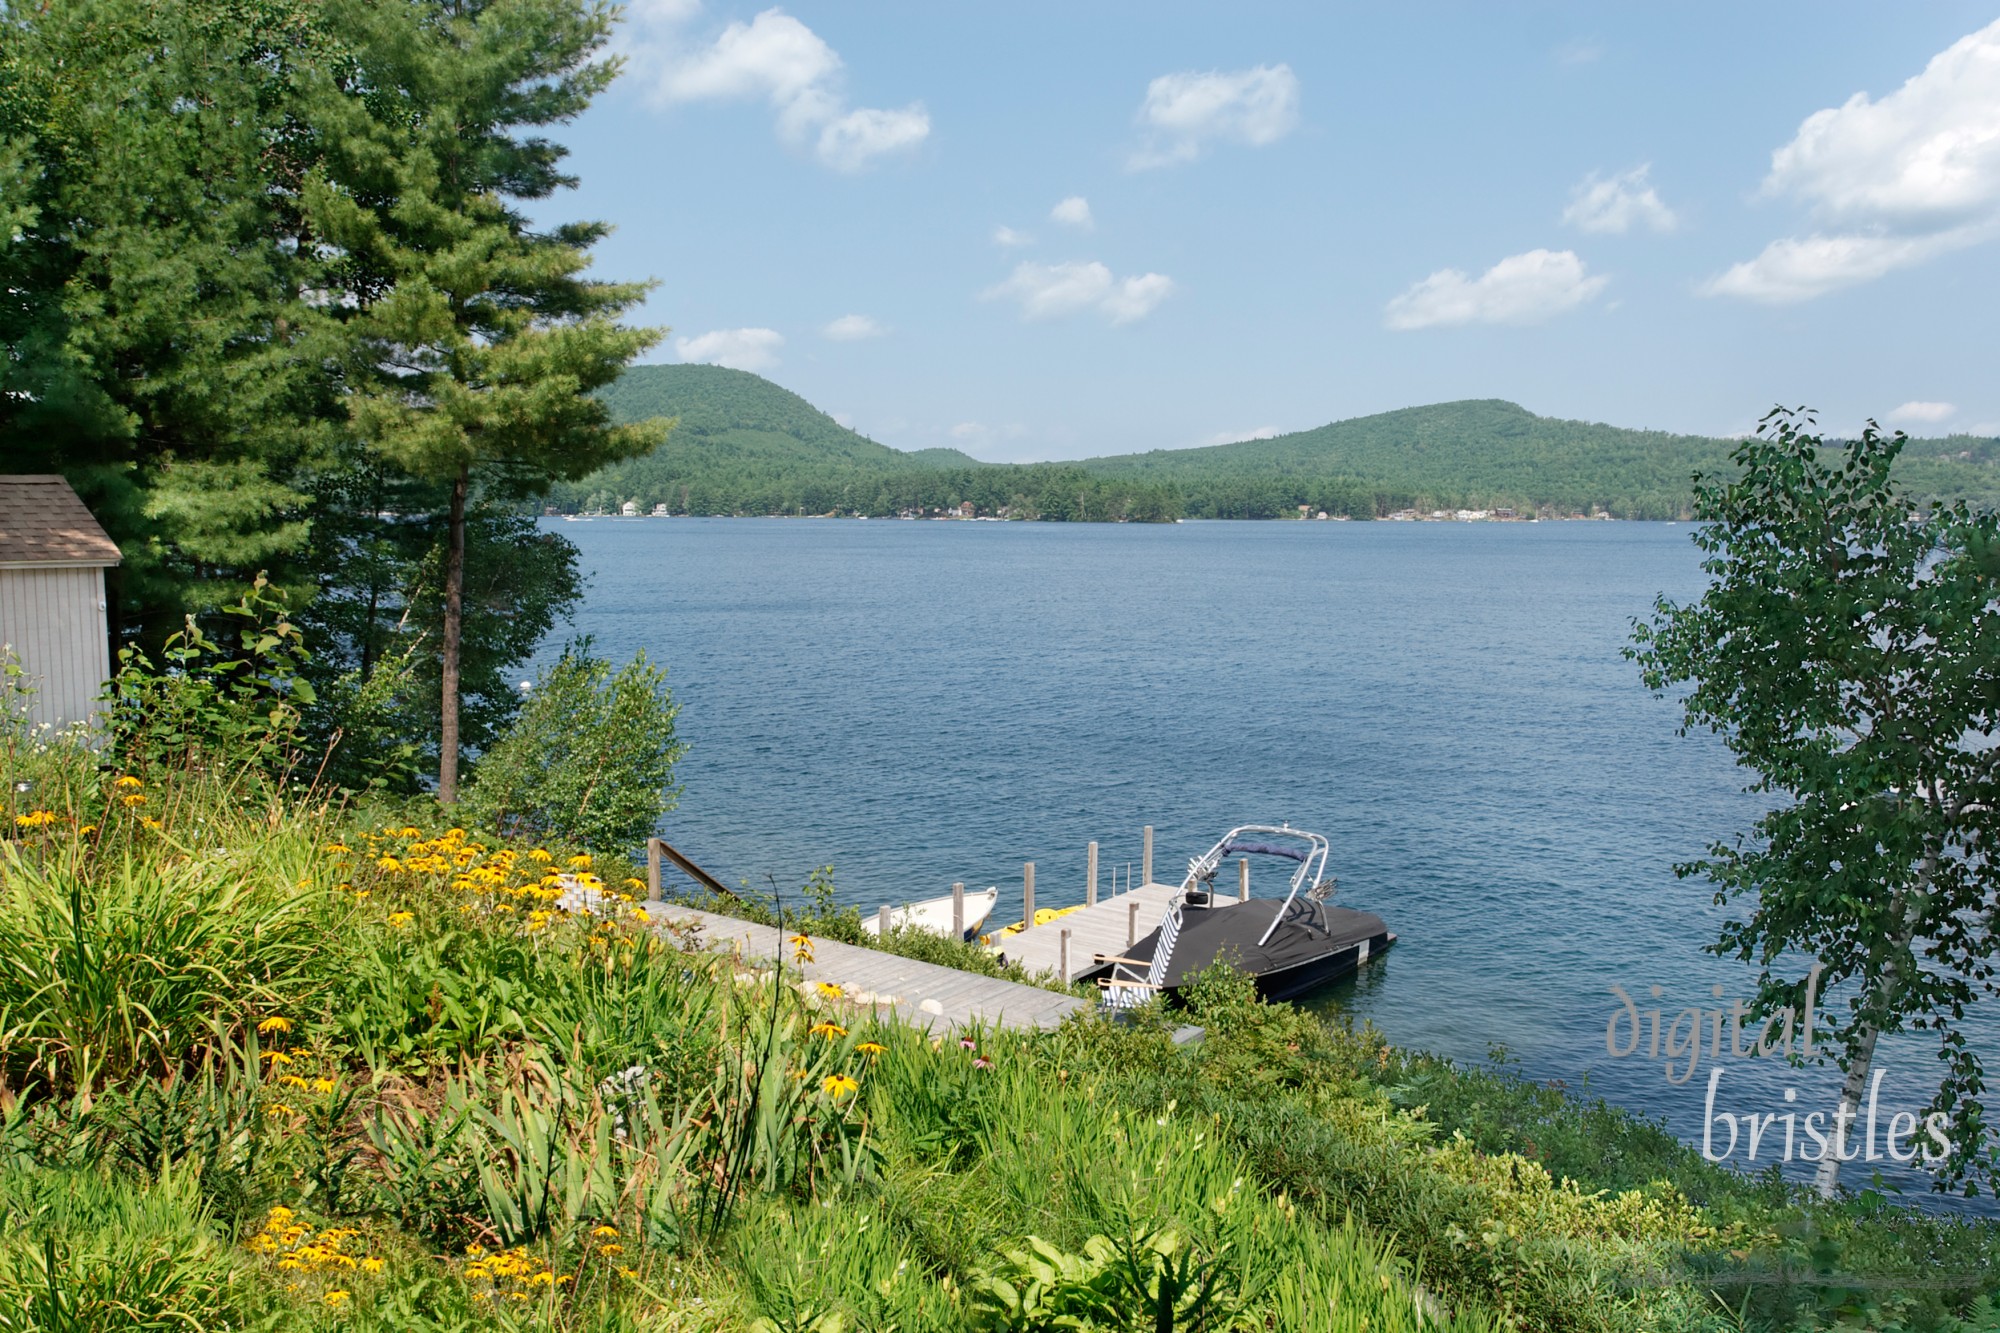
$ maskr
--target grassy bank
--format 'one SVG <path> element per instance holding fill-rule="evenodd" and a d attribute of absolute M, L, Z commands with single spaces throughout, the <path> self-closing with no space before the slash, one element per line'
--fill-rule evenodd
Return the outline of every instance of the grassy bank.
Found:
<path fill-rule="evenodd" d="M 0 865 L 0 1046 L 9 1096 L 0 1135 L 0 1317 L 8 1327 L 898 1329 L 1093 1327 L 1488 1328 L 1485 1318 L 1426 1306 L 1411 1267 L 1356 1224 L 1308 1216 L 1264 1189 L 1237 1147 L 1182 1117 L 1116 1111 L 1091 1060 L 1065 1061 L 1080 1033 L 1039 1041 L 979 1033 L 936 1043 L 819 992 L 658 933 L 623 882 L 601 880 L 596 913 L 562 911 L 555 874 L 598 875 L 588 857 L 263 799 L 206 800 L 136 776 L 104 775 L 19 814 Z"/>
<path fill-rule="evenodd" d="M 244 776 L 128 774 L 48 751 L 0 853 L 0 1328 L 761 1329 L 1623 1329 L 1982 1326 L 1991 1315 L 1973 1288 L 1901 1289 L 1897 1276 L 1994 1270 L 1994 1231 L 1859 1204 L 1828 1209 L 1718 1170 L 1644 1123 L 1488 1072 L 1458 1070 L 1286 1007 L 1263 1006 L 1226 973 L 1207 979 L 1191 1000 L 1209 1038 L 1192 1051 L 1172 1045 L 1165 1013 L 1125 1026 L 1080 1021 L 1049 1035 L 970 1033 L 937 1040 L 887 1024 L 780 969 L 749 967 L 646 920 L 636 880 L 570 849 L 519 844 L 274 792 Z M 564 910 L 563 872 L 598 890 L 589 913 Z"/>

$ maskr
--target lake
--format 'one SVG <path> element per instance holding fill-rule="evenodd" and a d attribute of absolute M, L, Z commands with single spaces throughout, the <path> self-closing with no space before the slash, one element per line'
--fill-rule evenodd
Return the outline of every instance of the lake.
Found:
<path fill-rule="evenodd" d="M 815 866 L 832 863 L 843 900 L 864 908 L 998 884 L 996 923 L 1019 917 L 1022 862 L 1036 862 L 1038 906 L 1082 900 L 1086 842 L 1100 842 L 1105 872 L 1139 862 L 1141 826 L 1156 828 L 1156 878 L 1169 879 L 1234 823 L 1287 821 L 1329 835 L 1340 904 L 1380 913 L 1400 943 L 1322 1002 L 1370 1020 L 1394 1041 L 1477 1063 L 1499 1044 L 1528 1076 L 1586 1087 L 1701 1142 L 1712 1059 L 1676 1085 L 1646 1047 L 1623 1059 L 1606 1049 L 1616 985 L 1663 1016 L 1749 994 L 1749 970 L 1702 953 L 1723 916 L 1702 880 L 1677 881 L 1670 867 L 1750 824 L 1760 808 L 1717 739 L 1676 735 L 1677 707 L 1646 692 L 1619 651 L 1657 596 L 1698 598 L 1704 579 L 1685 524 L 1187 523 L 1170 526 L 747 519 L 551 521 L 581 551 L 589 588 L 573 627 L 616 662 L 641 649 L 668 666 L 689 751 L 677 774 L 686 789 L 664 835 L 724 881 L 794 890 Z M 1766 1060 L 1728 1060 L 1714 1107 L 1736 1116 L 1832 1107 L 1835 1078 Z M 1928 1047 L 1885 1042 L 1882 1116 L 1928 1099 Z M 1924 1178 L 1900 1169 L 1886 1178 L 1915 1191 Z M 1854 1163 L 1843 1178 L 1859 1185 L 1875 1164 Z M 1253 890 L 1282 892 L 1275 870 Z"/>

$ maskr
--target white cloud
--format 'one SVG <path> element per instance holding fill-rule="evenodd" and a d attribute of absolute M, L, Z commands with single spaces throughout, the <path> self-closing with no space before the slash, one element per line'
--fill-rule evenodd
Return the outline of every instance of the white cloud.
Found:
<path fill-rule="evenodd" d="M 1030 245 L 1035 241 L 1032 235 L 1014 229 L 1001 223 L 995 227 L 992 237 L 994 243 L 1004 248 L 1015 248 Z"/>
<path fill-rule="evenodd" d="M 1913 400 L 1897 407 L 1888 414 L 1889 420 L 1931 424 L 1941 422 L 1955 414 L 1956 406 L 1948 402 Z"/>
<path fill-rule="evenodd" d="M 1650 164 L 1605 178 L 1593 171 L 1573 188 L 1561 220 L 1586 232 L 1622 234 L 1640 225 L 1656 232 L 1671 232 L 1678 224 L 1678 218 L 1660 198 L 1649 180 Z"/>
<path fill-rule="evenodd" d="M 823 164 L 838 171 L 858 172 L 883 156 L 912 150 L 928 138 L 931 121 L 920 101 L 898 109 L 848 108 L 842 91 L 840 56 L 804 23 L 774 7 L 757 14 L 750 22 L 732 21 L 708 47 L 688 54 L 677 30 L 699 7 L 681 0 L 648 0 L 630 15 L 635 35 L 627 51 L 661 102 L 676 103 L 710 100 L 767 100 L 774 110 L 780 136 L 795 147 L 810 148 Z"/>
<path fill-rule="evenodd" d="M 770 328 L 740 328 L 713 331 L 691 338 L 675 339 L 675 349 L 684 361 L 708 363 L 746 371 L 760 372 L 778 365 L 777 351 L 786 342 L 782 335 Z"/>
<path fill-rule="evenodd" d="M 1816 235 L 1772 241 L 1755 259 L 1740 262 L 1696 288 L 1699 294 L 1733 296 L 1773 304 L 1797 302 L 1880 277 L 1982 239 L 1960 228 L 1930 237 L 1905 237 L 1890 235 Z"/>
<path fill-rule="evenodd" d="M 861 108 L 851 111 L 825 125 L 819 136 L 816 151 L 821 161 L 837 170 L 852 172 L 860 170 L 875 158 L 914 148 L 928 137 L 930 126 L 928 114 L 919 103 L 897 110 Z"/>
<path fill-rule="evenodd" d="M 1594 38 L 1576 38 L 1555 49 L 1553 56 L 1557 63 L 1571 67 L 1596 63 L 1605 53 L 1604 45 Z"/>
<path fill-rule="evenodd" d="M 1877 102 L 1864 92 L 1807 117 L 1792 140 L 1775 151 L 1762 193 L 1803 202 L 1827 230 L 1773 241 L 1762 253 L 1705 284 L 1701 291 L 1769 302 L 1797 301 L 1860 283 L 2000 235 L 2000 20 L 1933 56 L 1923 71 Z"/>
<path fill-rule="evenodd" d="M 1213 142 L 1234 142 L 1263 147 L 1282 138 L 1297 125 L 1299 110 L 1299 81 L 1287 64 L 1227 72 L 1181 72 L 1153 78 L 1136 119 L 1146 132 L 1145 141 L 1128 163 L 1135 170 L 1195 160 Z"/>
<path fill-rule="evenodd" d="M 870 316 L 859 314 L 850 314 L 838 318 L 825 325 L 822 331 L 824 337 L 837 341 L 860 341 L 884 336 L 889 330 Z"/>
<path fill-rule="evenodd" d="M 1024 260 L 1007 279 L 982 293 L 982 299 L 1010 299 L 1018 302 L 1024 320 L 1052 319 L 1092 310 L 1102 314 L 1114 325 L 1134 322 L 1151 313 L 1175 289 L 1171 279 L 1156 272 L 1118 280 L 1106 266 L 1096 261 L 1047 264 Z"/>
<path fill-rule="evenodd" d="M 976 421 L 965 421 L 952 425 L 947 432 L 948 437 L 959 446 L 981 448 L 1003 442 L 1023 438 L 1029 433 L 1025 424 L 1016 422 L 995 425 Z"/>
<path fill-rule="evenodd" d="M 1221 431 L 1202 439 L 1201 444 L 1211 446 L 1254 440 L 1262 440 L 1274 438 L 1282 433 L 1277 427 L 1265 426 L 1246 431 Z"/>
<path fill-rule="evenodd" d="M 1503 259 L 1475 280 L 1457 268 L 1436 271 L 1389 302 L 1385 311 L 1385 325 L 1395 331 L 1477 323 L 1534 324 L 1588 302 L 1600 293 L 1609 279 L 1586 274 L 1586 265 L 1574 252 L 1539 249 Z"/>
<path fill-rule="evenodd" d="M 1052 208 L 1049 216 L 1053 221 L 1085 231 L 1094 229 L 1094 221 L 1088 201 L 1083 196 L 1071 196 L 1062 200 Z"/>

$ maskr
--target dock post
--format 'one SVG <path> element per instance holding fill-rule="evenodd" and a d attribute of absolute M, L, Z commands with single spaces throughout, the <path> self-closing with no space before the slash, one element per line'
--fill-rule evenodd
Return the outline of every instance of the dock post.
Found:
<path fill-rule="evenodd" d="M 1137 917 L 1140 904 L 1136 899 L 1128 905 L 1128 926 L 1126 943 L 1128 948 L 1132 947 L 1136 942 L 1137 932 Z"/>
<path fill-rule="evenodd" d="M 1153 883 L 1153 856 L 1154 830 L 1150 825 L 1143 828 L 1143 845 L 1141 886 Z"/>
<path fill-rule="evenodd" d="M 1247 859 L 1239 859 L 1239 902 L 1247 902 L 1250 897 L 1249 883 L 1250 875 L 1250 868 Z"/>
<path fill-rule="evenodd" d="M 1023 871 L 1024 887 L 1024 900 L 1023 917 L 1024 929 L 1034 926 L 1034 894 L 1035 866 L 1033 862 L 1025 862 Z"/>
<path fill-rule="evenodd" d="M 1071 931 L 1067 926 L 1060 930 L 1059 939 L 1059 959 L 1058 974 L 1060 979 L 1066 983 L 1070 979 Z"/>
<path fill-rule="evenodd" d="M 885 904 L 879 908 L 878 923 L 879 938 L 887 938 L 891 932 L 891 908 Z"/>
<path fill-rule="evenodd" d="M 658 902 L 661 898 L 661 840 L 656 837 L 649 837 L 647 841 L 647 877 L 650 900 Z"/>
<path fill-rule="evenodd" d="M 954 938 L 962 940 L 965 934 L 964 887 L 963 882 L 955 882 L 952 886 L 952 926 Z"/>
<path fill-rule="evenodd" d="M 1087 845 L 1087 869 L 1086 906 L 1094 906 L 1098 898 L 1098 884 L 1099 850 L 1097 842 L 1093 841 Z"/>

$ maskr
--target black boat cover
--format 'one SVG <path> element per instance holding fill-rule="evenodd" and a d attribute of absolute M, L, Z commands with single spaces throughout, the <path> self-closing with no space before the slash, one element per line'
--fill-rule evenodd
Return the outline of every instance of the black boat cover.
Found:
<path fill-rule="evenodd" d="M 1265 946 L 1257 943 L 1285 904 L 1282 900 L 1254 899 L 1244 902 L 1223 901 L 1212 907 L 1188 905 L 1163 984 L 1167 989 L 1177 989 L 1220 958 L 1227 960 L 1239 971 L 1254 976 L 1283 971 L 1318 961 L 1388 933 L 1383 920 L 1374 914 L 1294 899 L 1283 921 Z M 1128 957 L 1149 962 L 1159 937 L 1156 929 L 1125 952 Z"/>

